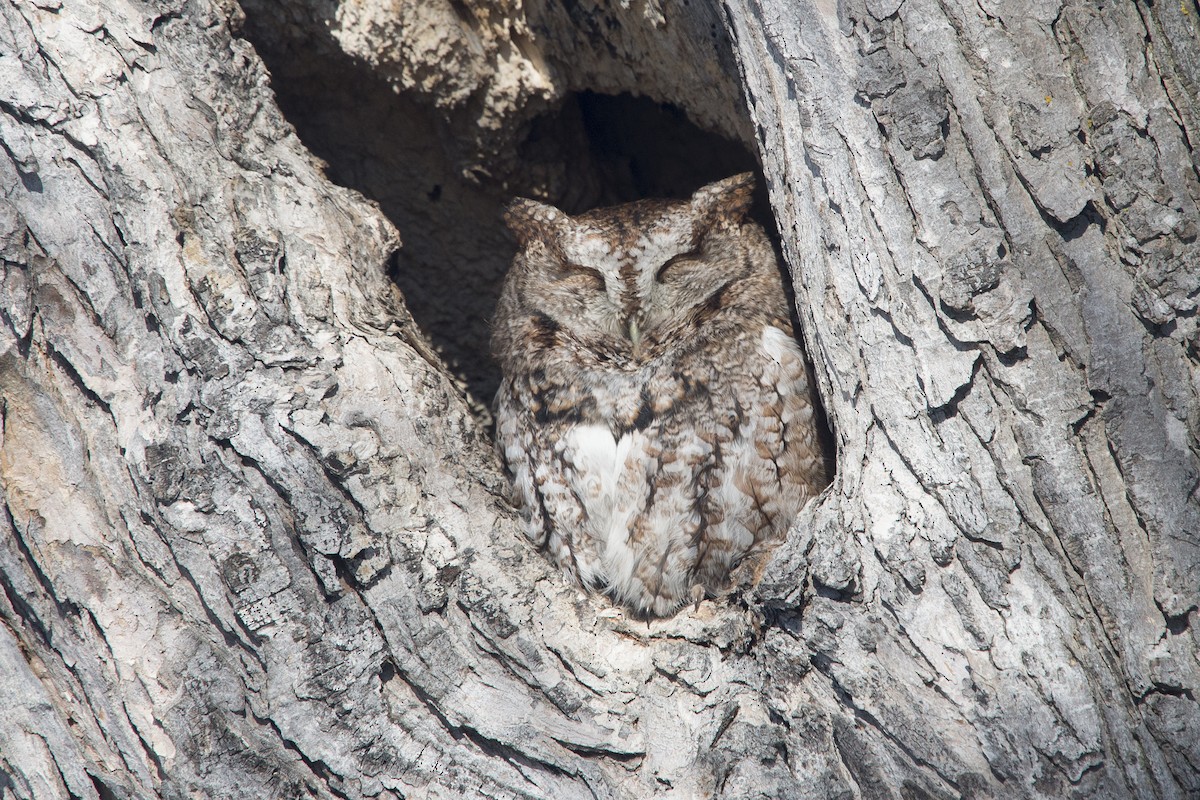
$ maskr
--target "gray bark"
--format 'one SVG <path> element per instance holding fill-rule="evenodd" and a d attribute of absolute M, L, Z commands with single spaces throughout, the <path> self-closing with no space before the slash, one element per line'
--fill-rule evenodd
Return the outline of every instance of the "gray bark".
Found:
<path fill-rule="evenodd" d="M 472 199 L 448 188 L 452 205 L 397 230 L 359 194 L 332 184 L 280 112 L 264 66 L 242 35 L 243 11 L 232 3 L 3 1 L 0 16 L 0 574 L 0 797 L 439 797 L 1184 798 L 1200 792 L 1198 497 L 1200 229 L 1200 57 L 1196 4 L 781 2 L 516 6 L 505 3 L 245 4 L 261 47 L 296 48 L 297 75 L 341 53 L 457 137 L 446 172 L 495 171 L 495 182 Z M 385 274 L 395 250 L 428 240 L 418 221 L 456 215 L 481 232 L 461 257 L 486 285 L 504 266 L 494 207 L 530 169 L 516 154 L 521 126 L 574 90 L 631 91 L 681 106 L 698 124 L 753 145 L 760 154 L 804 333 L 836 440 L 836 480 L 805 512 L 754 588 L 646 625 L 571 586 L 519 536 L 487 434 Z M 570 162 L 538 166 L 548 195 L 570 191 Z"/>
<path fill-rule="evenodd" d="M 866 725 L 866 738 L 881 763 L 917 764 L 946 791 L 1065 796 L 1184 796 L 1200 791 L 1195 733 L 1197 558 L 1196 366 L 1197 224 L 1196 92 L 1196 39 L 1168 31 L 1181 8 L 1035 3 L 981 7 L 910 2 L 839 8 L 840 16 L 803 17 L 767 4 L 730 3 L 753 115 L 765 138 L 762 150 L 785 247 L 797 278 L 797 296 L 839 436 L 839 480 L 816 512 L 806 559 L 816 584 L 839 592 L 835 598 L 818 594 L 804 610 L 803 634 L 822 672 Z M 782 557 L 775 564 L 785 589 L 791 572 Z"/>

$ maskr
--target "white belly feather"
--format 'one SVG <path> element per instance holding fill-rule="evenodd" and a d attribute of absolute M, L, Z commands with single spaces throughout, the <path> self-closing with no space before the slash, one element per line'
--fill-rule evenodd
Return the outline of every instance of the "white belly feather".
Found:
<path fill-rule="evenodd" d="M 645 472 L 640 458 L 630 459 L 631 454 L 643 452 L 641 432 L 634 431 L 615 438 L 606 425 L 576 425 L 565 435 L 566 461 L 574 466 L 574 474 L 570 480 L 584 501 L 587 514 L 586 530 L 593 540 L 600 563 L 579 563 L 579 569 L 585 582 L 599 581 L 619 590 L 627 586 L 636 567 L 637 556 L 629 544 L 629 525 L 640 509 L 630 485 L 631 473 Z"/>

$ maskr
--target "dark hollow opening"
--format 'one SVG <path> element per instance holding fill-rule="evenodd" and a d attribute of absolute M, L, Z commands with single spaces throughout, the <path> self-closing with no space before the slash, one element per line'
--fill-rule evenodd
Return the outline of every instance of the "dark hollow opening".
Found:
<path fill-rule="evenodd" d="M 702 185 L 741 172 L 759 170 L 755 158 L 739 143 L 696 127 L 679 108 L 626 94 L 616 96 L 584 91 L 571 96 L 556 113 L 535 120 L 520 150 L 524 159 L 536 161 L 544 138 L 565 126 L 580 130 L 585 147 L 575 156 L 576 168 L 586 172 L 597 185 L 597 193 L 591 197 L 558 199 L 567 213 L 578 213 L 592 208 L 646 198 L 685 198 Z M 766 199 L 760 178 L 760 194 Z"/>

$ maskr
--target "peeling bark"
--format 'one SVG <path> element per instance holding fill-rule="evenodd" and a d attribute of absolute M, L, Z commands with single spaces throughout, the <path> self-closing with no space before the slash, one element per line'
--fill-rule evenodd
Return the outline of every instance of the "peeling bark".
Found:
<path fill-rule="evenodd" d="M 570 175 L 568 161 L 540 174 L 519 156 L 519 131 L 572 90 L 635 91 L 680 106 L 697 124 L 757 146 L 837 451 L 835 484 L 804 512 L 754 588 L 646 625 L 573 588 L 519 536 L 487 436 L 386 274 L 407 233 L 357 193 L 332 184 L 283 116 L 236 4 L 6 0 L 0 10 L 0 409 L 0 797 L 829 797 L 1184 798 L 1200 792 L 1197 620 L 1200 569 L 1199 360 L 1200 42 L 1196 4 L 781 2 L 535 6 L 471 2 L 396 6 L 246 3 L 258 43 L 320 56 L 358 62 L 452 133 L 452 168 L 501 166 L 507 182 Z M 433 29 L 456 61 L 412 44 Z M 468 215 L 485 250 L 495 222 Z M 493 200 L 513 189 L 475 176 Z M 460 212 L 494 202 L 456 198 Z"/>

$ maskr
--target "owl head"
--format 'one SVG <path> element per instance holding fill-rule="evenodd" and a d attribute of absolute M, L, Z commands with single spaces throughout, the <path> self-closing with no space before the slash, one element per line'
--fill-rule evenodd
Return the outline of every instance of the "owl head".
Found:
<path fill-rule="evenodd" d="M 623 363 L 634 364 L 652 357 L 664 342 L 674 341 L 720 310 L 726 294 L 760 266 L 752 256 L 766 244 L 760 227 L 744 224 L 754 186 L 753 174 L 744 173 L 704 186 L 684 201 L 645 200 L 571 216 L 552 206 L 527 199 L 514 200 L 506 209 L 505 220 L 521 246 L 507 277 L 498 318 L 521 317 L 553 336 L 571 338 L 575 344 L 610 351 Z"/>

